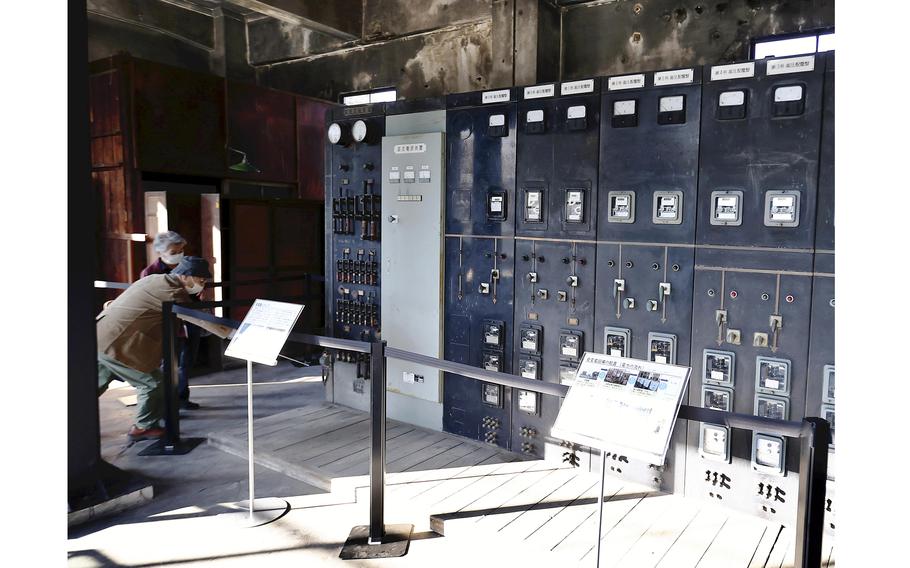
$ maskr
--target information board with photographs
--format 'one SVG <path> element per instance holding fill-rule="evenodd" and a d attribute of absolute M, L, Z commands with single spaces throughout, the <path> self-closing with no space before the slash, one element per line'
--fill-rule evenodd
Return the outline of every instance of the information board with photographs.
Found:
<path fill-rule="evenodd" d="M 290 333 L 297 321 L 304 306 L 296 304 L 256 299 L 225 351 L 225 355 L 272 366 L 277 365 L 277 358 Z"/>
<path fill-rule="evenodd" d="M 587 352 L 577 370 L 574 384 L 570 387 L 551 432 L 554 437 L 599 449 L 613 452 L 620 451 L 629 456 L 655 464 L 663 464 L 678 412 L 692 368 Z"/>

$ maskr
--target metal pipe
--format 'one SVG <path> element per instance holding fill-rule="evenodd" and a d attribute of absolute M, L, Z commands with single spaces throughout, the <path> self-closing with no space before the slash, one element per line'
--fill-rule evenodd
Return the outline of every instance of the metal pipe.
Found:
<path fill-rule="evenodd" d="M 165 446 L 176 447 L 180 441 L 179 415 L 176 393 L 177 386 L 178 364 L 175 345 L 175 329 L 174 302 L 163 302 L 162 307 L 163 343 L 163 373 L 165 430 L 166 428 Z"/>
<path fill-rule="evenodd" d="M 252 364 L 252 360 L 247 360 L 248 396 L 248 402 L 247 406 L 248 414 L 248 467 L 249 489 L 249 518 L 252 523 L 255 507 L 254 501 L 255 501 L 254 442 L 253 394 L 253 385 Z"/>

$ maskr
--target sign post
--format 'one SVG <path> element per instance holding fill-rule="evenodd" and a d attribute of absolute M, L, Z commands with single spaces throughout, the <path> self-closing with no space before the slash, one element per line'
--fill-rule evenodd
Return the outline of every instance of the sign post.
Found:
<path fill-rule="evenodd" d="M 254 425 L 253 408 L 253 362 L 272 366 L 276 365 L 279 354 L 304 307 L 301 305 L 257 299 L 245 317 L 224 353 L 229 357 L 247 360 L 248 459 L 248 475 L 249 497 L 247 501 L 236 503 L 237 507 L 247 510 L 240 522 L 242 526 L 249 527 L 261 526 L 283 516 L 290 508 L 289 502 L 277 498 L 255 499 Z"/>
<path fill-rule="evenodd" d="M 625 454 L 652 464 L 663 464 L 692 368 L 587 352 L 576 372 L 575 380 L 566 396 L 551 432 L 553 436 L 601 450 L 602 463 L 597 542 L 597 566 L 600 566 L 603 499 L 606 472 L 606 453 L 621 450 Z"/>

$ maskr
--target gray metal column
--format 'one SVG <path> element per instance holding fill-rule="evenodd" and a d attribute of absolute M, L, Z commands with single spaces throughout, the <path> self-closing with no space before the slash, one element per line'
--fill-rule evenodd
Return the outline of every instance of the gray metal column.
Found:
<path fill-rule="evenodd" d="M 375 341 L 371 344 L 370 359 L 371 403 L 371 450 L 370 473 L 370 515 L 369 544 L 381 543 L 384 536 L 384 501 L 386 450 L 386 386 L 385 341 Z"/>

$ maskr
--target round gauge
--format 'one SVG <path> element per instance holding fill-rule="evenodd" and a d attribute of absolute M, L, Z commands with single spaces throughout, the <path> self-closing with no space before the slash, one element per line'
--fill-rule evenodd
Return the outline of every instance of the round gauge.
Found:
<path fill-rule="evenodd" d="M 342 133 L 341 126 L 337 123 L 332 123 L 328 129 L 328 139 L 331 143 L 336 144 L 340 143 Z"/>
<path fill-rule="evenodd" d="M 367 127 L 366 123 L 362 120 L 357 120 L 353 125 L 352 131 L 354 140 L 358 142 L 362 142 L 366 138 L 367 134 Z"/>

